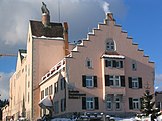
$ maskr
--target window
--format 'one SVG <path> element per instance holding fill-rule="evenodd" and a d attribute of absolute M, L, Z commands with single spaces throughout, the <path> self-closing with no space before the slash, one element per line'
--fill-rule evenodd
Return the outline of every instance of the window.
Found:
<path fill-rule="evenodd" d="M 86 86 L 89 87 L 93 87 L 94 85 L 93 80 L 93 76 L 86 76 Z"/>
<path fill-rule="evenodd" d="M 53 85 L 49 86 L 49 95 L 52 95 L 53 93 Z"/>
<path fill-rule="evenodd" d="M 138 78 L 134 77 L 132 79 L 132 88 L 138 88 L 139 87 Z"/>
<path fill-rule="evenodd" d="M 139 109 L 139 99 L 133 99 L 133 109 Z"/>
<path fill-rule="evenodd" d="M 98 110 L 99 108 L 99 102 L 98 97 L 82 97 L 82 109 L 90 110 L 94 110 L 94 109 Z"/>
<path fill-rule="evenodd" d="M 132 61 L 132 70 L 135 71 L 137 70 L 137 66 L 136 61 Z"/>
<path fill-rule="evenodd" d="M 106 104 L 106 108 L 109 110 L 113 109 L 112 108 L 112 98 L 111 97 L 107 97 Z"/>
<path fill-rule="evenodd" d="M 66 103 L 65 99 L 61 99 L 61 112 L 64 112 L 66 108 Z"/>
<path fill-rule="evenodd" d="M 115 99 L 115 107 L 118 111 L 121 107 L 120 104 L 120 99 L 121 98 L 117 97 Z"/>
<path fill-rule="evenodd" d="M 42 90 L 41 93 L 41 101 L 44 97 L 44 90 Z"/>
<path fill-rule="evenodd" d="M 54 83 L 54 92 L 57 93 L 58 91 L 58 82 Z"/>
<path fill-rule="evenodd" d="M 92 68 L 92 63 L 91 59 L 87 58 L 86 61 L 86 67 L 91 68 Z"/>
<path fill-rule="evenodd" d="M 59 113 L 59 102 L 57 101 L 55 102 L 54 103 L 54 113 L 57 113 L 55 114 Z"/>
<path fill-rule="evenodd" d="M 129 88 L 132 88 L 137 89 L 142 88 L 142 78 L 140 77 L 128 77 L 129 83 Z"/>
<path fill-rule="evenodd" d="M 45 90 L 45 96 L 49 95 L 48 94 L 48 86 Z"/>
<path fill-rule="evenodd" d="M 134 110 L 139 109 L 141 108 L 140 105 L 140 99 L 138 98 L 129 98 L 129 108 L 132 109 L 136 109 Z"/>
<path fill-rule="evenodd" d="M 90 97 L 86 98 L 86 109 L 89 110 L 93 110 L 94 108 L 94 98 Z"/>
<path fill-rule="evenodd" d="M 115 45 L 113 40 L 109 39 L 108 41 L 107 39 L 106 46 L 106 50 L 109 51 L 115 51 Z"/>
<path fill-rule="evenodd" d="M 105 75 L 105 86 L 109 86 L 120 87 L 125 87 L 125 76 L 111 75 Z"/>
<path fill-rule="evenodd" d="M 115 60 L 107 59 L 105 61 L 105 67 L 118 68 L 123 68 L 123 61 L 119 60 Z"/>
<path fill-rule="evenodd" d="M 61 84 L 60 83 L 61 87 L 61 90 L 65 89 L 65 78 L 63 77 L 60 82 Z"/>
<path fill-rule="evenodd" d="M 82 77 L 82 81 L 83 87 L 90 87 L 88 88 L 93 87 L 97 87 L 97 76 L 89 76 L 83 75 Z"/>

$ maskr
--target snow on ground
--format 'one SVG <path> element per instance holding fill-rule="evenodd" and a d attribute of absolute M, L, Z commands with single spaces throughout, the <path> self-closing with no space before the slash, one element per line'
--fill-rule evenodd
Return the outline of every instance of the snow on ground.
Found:
<path fill-rule="evenodd" d="M 119 118 L 115 117 L 115 119 L 114 117 L 115 121 L 135 121 L 135 118 L 126 118 L 128 119 Z M 76 121 L 74 120 L 63 118 L 57 118 L 55 119 L 50 120 L 53 121 Z"/>

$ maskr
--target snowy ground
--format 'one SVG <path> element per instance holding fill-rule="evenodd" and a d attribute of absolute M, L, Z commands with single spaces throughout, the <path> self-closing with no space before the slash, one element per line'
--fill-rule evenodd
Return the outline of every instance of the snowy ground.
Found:
<path fill-rule="evenodd" d="M 115 121 L 135 121 L 135 118 L 129 118 L 125 119 L 121 118 L 115 118 L 114 117 Z M 51 120 L 52 121 L 76 121 L 74 120 L 62 118 L 59 118 Z"/>
<path fill-rule="evenodd" d="M 127 119 L 119 118 L 115 117 L 115 119 L 114 117 L 115 121 L 136 121 L 135 118 L 125 118 Z M 52 121 L 76 121 L 74 120 L 62 118 L 59 118 L 51 120 Z M 158 121 L 162 121 L 162 115 L 158 117 L 157 120 Z"/>

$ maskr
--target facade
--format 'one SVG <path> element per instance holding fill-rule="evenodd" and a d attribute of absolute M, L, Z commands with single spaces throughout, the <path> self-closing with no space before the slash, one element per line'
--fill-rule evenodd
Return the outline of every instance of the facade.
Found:
<path fill-rule="evenodd" d="M 139 112 L 141 107 L 141 99 L 149 83 L 151 93 L 155 92 L 154 91 L 154 63 L 149 61 L 149 57 L 144 55 L 143 50 L 138 50 L 138 45 L 133 43 L 131 37 L 128 37 L 126 32 L 122 31 L 121 26 L 115 24 L 115 21 L 112 15 L 112 13 L 108 13 L 105 20 L 103 24 L 99 24 L 97 29 L 93 29 L 93 32 L 87 34 L 87 39 L 86 39 L 75 45 L 75 47 L 71 50 L 69 55 L 65 57 L 59 62 L 50 69 L 42 78 L 41 82 L 39 83 L 40 87 L 40 105 L 42 108 L 41 115 L 43 116 L 44 113 L 50 113 L 44 108 L 43 101 L 48 99 L 51 105 L 46 105 L 46 109 L 51 110 L 52 116 L 57 117 L 71 117 L 72 115 L 81 116 L 90 115 L 88 116 L 94 117 L 101 114 L 117 116 L 130 116 L 135 114 Z"/>
<path fill-rule="evenodd" d="M 117 116 L 129 116 L 140 111 L 140 100 L 145 90 L 145 85 L 149 83 L 151 93 L 154 93 L 154 63 L 149 61 L 149 57 L 144 55 L 143 50 L 139 50 L 137 44 L 132 43 L 132 38 L 127 36 L 127 32 L 122 31 L 122 27 L 116 24 L 111 12 L 107 14 L 103 24 L 99 24 L 97 29 L 93 29 L 92 33 L 88 33 L 87 38 L 75 44 L 68 44 L 68 27 L 67 23 L 58 23 L 50 22 L 50 16 L 47 10 L 42 12 L 42 21 L 30 21 L 27 43 L 27 50 L 19 50 L 18 55 L 16 70 L 10 80 L 10 104 L 7 108 L 8 116 L 18 119 L 20 117 L 25 117 L 30 120 L 35 120 L 41 117 L 45 114 L 49 114 L 53 117 L 70 117 L 75 115 L 78 116 L 100 116 L 100 114 L 105 114 Z M 6 114 L 6 110 L 3 110 L 3 114 Z M 3 116 L 3 120 L 5 120 L 7 116 Z"/>

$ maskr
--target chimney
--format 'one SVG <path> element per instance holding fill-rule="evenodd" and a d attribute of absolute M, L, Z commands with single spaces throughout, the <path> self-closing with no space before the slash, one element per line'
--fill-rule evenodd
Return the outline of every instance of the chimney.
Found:
<path fill-rule="evenodd" d="M 115 19 L 113 18 L 113 14 L 110 12 L 109 11 L 106 15 L 105 23 L 107 24 L 109 20 L 110 21 L 114 21 L 115 24 Z"/>
<path fill-rule="evenodd" d="M 46 27 L 48 27 L 50 23 L 50 13 L 46 6 L 46 5 L 43 1 L 42 3 L 42 8 L 41 6 L 42 14 L 42 24 Z"/>
<path fill-rule="evenodd" d="M 49 26 L 50 22 L 50 15 L 46 13 L 43 13 L 42 16 L 42 23 L 45 27 Z"/>
<path fill-rule="evenodd" d="M 68 36 L 68 23 L 66 22 L 64 22 L 64 46 L 65 56 L 69 55 L 69 49 Z"/>

